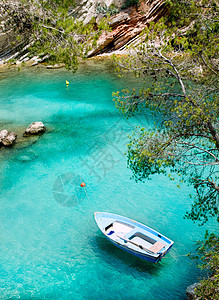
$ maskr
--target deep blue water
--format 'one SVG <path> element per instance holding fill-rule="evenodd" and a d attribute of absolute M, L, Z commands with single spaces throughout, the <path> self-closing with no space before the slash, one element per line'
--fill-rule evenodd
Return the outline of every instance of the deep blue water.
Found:
<path fill-rule="evenodd" d="M 118 78 L 109 63 L 93 62 L 82 65 L 76 74 L 61 70 L 26 70 L 5 74 L 0 81 L 0 129 L 16 130 L 21 140 L 21 134 L 32 121 L 43 121 L 47 128 L 47 132 L 36 140 L 29 139 L 28 142 L 20 142 L 12 149 L 0 149 L 0 241 L 0 299 L 100 299 L 185 299 L 185 288 L 196 281 L 200 274 L 194 263 L 186 257 L 187 252 L 194 251 L 194 242 L 202 238 L 205 230 L 214 228 L 213 221 L 203 228 L 182 217 L 192 204 L 188 194 L 193 193 L 192 188 L 182 184 L 180 189 L 176 187 L 176 183 L 161 175 L 153 177 L 144 183 L 137 183 L 131 179 L 131 171 L 127 168 L 125 156 L 127 137 L 138 125 L 146 127 L 152 126 L 153 121 L 150 116 L 141 116 L 128 120 L 119 114 L 112 100 L 112 91 L 120 90 L 126 86 L 138 88 L 139 82 L 130 78 Z M 159 264 L 153 265 L 128 254 L 110 244 L 102 235 L 95 223 L 93 216 L 94 211 L 107 211 L 120 214 L 137 220 L 161 232 L 175 242 L 171 251 Z M 85 188 L 80 187 L 81 182 L 87 183 Z M 66 88 L 65 80 L 71 84 Z"/>

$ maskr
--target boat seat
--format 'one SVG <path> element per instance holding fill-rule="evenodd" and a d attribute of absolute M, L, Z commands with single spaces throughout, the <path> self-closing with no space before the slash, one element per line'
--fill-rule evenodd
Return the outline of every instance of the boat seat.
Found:
<path fill-rule="evenodd" d="M 105 231 L 107 234 L 111 231 L 118 232 L 123 232 L 125 234 L 129 232 L 131 232 L 134 227 L 130 225 L 128 225 L 122 222 L 116 221 L 112 223 L 105 227 Z"/>
<path fill-rule="evenodd" d="M 152 245 L 151 243 L 146 240 L 141 238 L 137 236 L 134 237 L 130 240 L 138 245 L 143 247 L 148 250 Z"/>
<path fill-rule="evenodd" d="M 165 247 L 165 244 L 161 243 L 163 242 L 157 241 L 156 243 L 151 246 L 148 250 L 156 254 L 157 253 L 163 248 Z"/>
<path fill-rule="evenodd" d="M 128 239 L 130 239 L 138 230 L 135 228 L 125 234 L 125 238 Z"/>

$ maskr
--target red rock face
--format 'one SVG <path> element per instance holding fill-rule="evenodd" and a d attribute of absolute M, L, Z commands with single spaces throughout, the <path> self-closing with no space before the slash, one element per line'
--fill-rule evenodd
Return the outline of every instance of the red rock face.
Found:
<path fill-rule="evenodd" d="M 150 24 L 150 22 L 155 22 L 164 15 L 167 11 L 167 7 L 164 2 L 165 1 L 159 0 L 151 1 L 142 1 L 138 8 L 133 7 L 125 10 L 121 12 L 114 17 L 111 18 L 110 24 L 112 31 L 108 33 L 103 33 L 100 37 L 97 42 L 97 47 L 88 53 L 88 57 L 91 57 L 95 55 L 109 51 L 118 50 L 134 39 L 137 36 L 144 30 L 144 28 Z"/>

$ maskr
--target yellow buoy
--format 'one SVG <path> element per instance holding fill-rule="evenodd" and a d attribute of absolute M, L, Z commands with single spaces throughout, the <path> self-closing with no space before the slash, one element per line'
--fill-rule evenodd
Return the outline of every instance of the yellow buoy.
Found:
<path fill-rule="evenodd" d="M 66 79 L 66 85 L 69 85 L 69 83 Z"/>

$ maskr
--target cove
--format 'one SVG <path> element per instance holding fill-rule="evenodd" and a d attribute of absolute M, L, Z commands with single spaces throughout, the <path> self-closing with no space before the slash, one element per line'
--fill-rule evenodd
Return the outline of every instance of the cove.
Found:
<path fill-rule="evenodd" d="M 161 175 L 152 176 L 152 180 L 137 184 L 131 177 L 131 173 L 126 164 L 126 145 L 128 141 L 127 135 L 131 134 L 136 126 L 150 127 L 153 123 L 149 115 L 140 115 L 128 120 L 120 114 L 112 100 L 112 92 L 126 87 L 137 88 L 141 86 L 141 82 L 130 77 L 118 78 L 113 69 L 111 63 L 93 61 L 82 64 L 76 74 L 63 70 L 25 70 L 15 73 L 10 72 L 2 77 L 0 83 L 0 124 L 2 129 L 14 130 L 21 134 L 32 121 L 41 121 L 47 126 L 47 132 L 36 140 L 18 143 L 13 149 L 0 149 L 0 240 L 0 299 L 99 299 L 174 299 L 185 299 L 185 288 L 199 279 L 200 274 L 194 263 L 186 257 L 187 252 L 194 251 L 194 245 L 197 240 L 202 238 L 206 229 L 212 230 L 214 226 L 213 221 L 202 227 L 182 218 L 192 203 L 188 196 L 193 192 L 192 188 L 182 184 L 180 189 L 176 188 L 176 183 Z M 102 235 L 95 223 L 93 215 L 94 211 L 106 211 L 130 217 L 155 229 L 172 239 L 175 243 L 169 254 L 158 265 L 153 265 L 130 255 L 111 245 Z M 81 182 L 86 182 L 86 190 L 80 187 Z M 67 87 L 66 80 L 70 83 Z"/>

